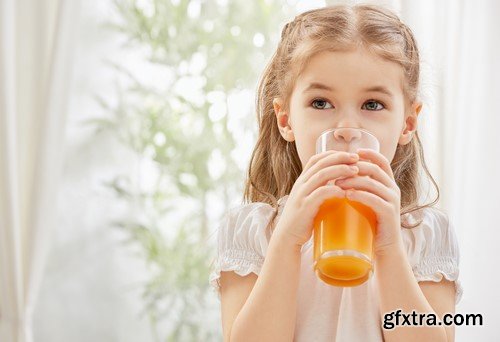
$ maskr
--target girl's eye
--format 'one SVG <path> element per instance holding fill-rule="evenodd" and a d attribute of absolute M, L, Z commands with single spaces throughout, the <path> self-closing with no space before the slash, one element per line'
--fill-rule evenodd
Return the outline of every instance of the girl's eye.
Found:
<path fill-rule="evenodd" d="M 317 99 L 313 100 L 311 104 L 312 104 L 315 109 L 327 109 L 332 108 L 331 103 L 330 105 L 328 101 L 321 99 Z M 327 104 L 331 106 L 329 107 L 325 107 Z M 314 105 L 317 104 L 317 106 Z"/>
<path fill-rule="evenodd" d="M 364 103 L 367 105 L 367 109 L 369 110 L 376 111 L 384 109 L 385 107 L 381 102 L 374 100 L 368 100 L 368 101 Z M 377 107 L 377 104 L 381 106 L 381 108 Z"/>
<path fill-rule="evenodd" d="M 386 108 L 385 107 L 384 104 L 376 100 L 368 100 L 364 105 L 368 110 L 373 111 L 378 111 Z M 327 101 L 323 99 L 314 99 L 311 104 L 312 104 L 313 108 L 318 109 L 329 109 L 334 107 Z"/>

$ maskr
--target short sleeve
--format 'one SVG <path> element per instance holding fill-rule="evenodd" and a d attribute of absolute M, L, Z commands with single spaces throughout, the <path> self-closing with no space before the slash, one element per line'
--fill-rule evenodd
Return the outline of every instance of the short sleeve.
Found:
<path fill-rule="evenodd" d="M 256 202 L 248 204 L 245 204 L 230 210 L 226 213 L 220 222 L 217 229 L 217 249 L 215 259 L 211 268 L 209 279 L 210 284 L 220 300 L 220 285 L 219 281 L 221 271 L 232 271 L 241 276 L 245 276 L 251 273 L 259 274 L 267 251 L 270 233 L 267 230 L 267 226 L 271 219 L 274 213 L 273 207 L 267 203 Z"/>
<path fill-rule="evenodd" d="M 449 220 L 448 215 L 438 209 L 427 207 L 420 211 L 420 216 L 416 219 L 422 219 L 422 223 L 418 227 L 402 230 L 403 239 L 414 275 L 417 281 L 430 281 L 439 282 L 444 278 L 450 281 L 454 281 L 456 290 L 455 303 L 459 302 L 462 296 L 463 289 L 459 277 L 459 263 L 460 257 L 458 241 L 453 223 Z"/>

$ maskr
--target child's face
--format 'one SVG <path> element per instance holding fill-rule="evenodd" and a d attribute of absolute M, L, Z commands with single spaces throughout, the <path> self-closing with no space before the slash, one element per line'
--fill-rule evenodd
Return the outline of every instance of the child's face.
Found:
<path fill-rule="evenodd" d="M 393 159 L 397 145 L 410 143 L 412 133 L 417 129 L 417 115 L 421 108 L 421 103 L 414 103 L 405 115 L 403 88 L 403 68 L 397 64 L 387 61 L 362 49 L 345 52 L 322 52 L 311 59 L 297 80 L 291 96 L 289 113 L 282 111 L 282 101 L 278 98 L 273 101 L 281 134 L 288 141 L 295 141 L 303 169 L 311 156 L 315 154 L 315 143 L 320 133 L 327 129 L 342 127 L 356 127 L 366 129 L 376 136 L 380 143 L 380 151 L 389 161 Z M 374 90 L 367 91 L 366 88 L 383 87 L 389 94 Z M 331 90 L 316 88 L 312 83 L 328 86 Z"/>

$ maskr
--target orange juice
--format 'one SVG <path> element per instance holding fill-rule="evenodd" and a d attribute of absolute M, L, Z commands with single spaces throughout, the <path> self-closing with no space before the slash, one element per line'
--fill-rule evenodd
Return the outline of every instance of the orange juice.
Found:
<path fill-rule="evenodd" d="M 376 216 L 372 209 L 361 203 L 344 198 L 332 198 L 325 201 L 321 206 L 314 220 L 314 268 L 318 277 L 330 285 L 346 287 L 360 285 L 368 279 L 372 271 L 373 249 L 373 241 L 376 230 Z"/>

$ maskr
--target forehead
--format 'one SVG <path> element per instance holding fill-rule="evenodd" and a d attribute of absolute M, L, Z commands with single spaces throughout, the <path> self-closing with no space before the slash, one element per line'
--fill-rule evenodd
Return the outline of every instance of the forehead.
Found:
<path fill-rule="evenodd" d="M 327 85 L 339 92 L 350 92 L 367 88 L 374 86 L 383 86 L 395 94 L 402 93 L 403 72 L 403 68 L 395 62 L 388 61 L 364 49 L 360 49 L 343 51 L 324 51 L 313 56 L 308 62 L 298 78 L 296 85 L 299 91 L 303 91 L 312 83 L 319 83 Z"/>

